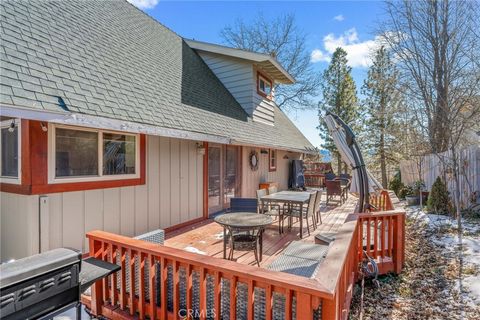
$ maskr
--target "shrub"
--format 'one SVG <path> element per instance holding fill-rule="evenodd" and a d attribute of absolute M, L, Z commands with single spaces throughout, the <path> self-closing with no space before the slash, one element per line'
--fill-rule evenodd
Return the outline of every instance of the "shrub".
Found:
<path fill-rule="evenodd" d="M 401 175 L 400 171 L 397 171 L 393 178 L 389 183 L 389 189 L 394 191 L 394 192 L 400 199 L 400 191 L 405 187 L 401 180 Z"/>
<path fill-rule="evenodd" d="M 432 188 L 428 198 L 427 204 L 428 210 L 437 213 L 444 214 L 448 214 L 449 210 L 449 193 L 447 189 L 446 185 L 440 177 L 437 178 L 432 186 Z"/>
<path fill-rule="evenodd" d="M 398 195 L 400 199 L 404 199 L 407 196 L 413 196 L 415 193 L 413 187 L 409 186 L 405 186 L 399 191 L 399 195 Z"/>

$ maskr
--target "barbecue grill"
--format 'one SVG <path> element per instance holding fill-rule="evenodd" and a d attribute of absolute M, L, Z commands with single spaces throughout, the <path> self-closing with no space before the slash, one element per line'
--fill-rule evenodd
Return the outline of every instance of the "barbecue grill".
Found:
<path fill-rule="evenodd" d="M 60 248 L 4 264 L 0 266 L 0 318 L 4 320 L 25 319 L 48 319 L 75 306 L 77 313 L 77 319 L 80 319 L 80 294 L 95 282 L 120 269 L 119 266 L 103 261 L 92 258 L 88 258 L 82 261 L 82 253 L 72 249 Z"/>

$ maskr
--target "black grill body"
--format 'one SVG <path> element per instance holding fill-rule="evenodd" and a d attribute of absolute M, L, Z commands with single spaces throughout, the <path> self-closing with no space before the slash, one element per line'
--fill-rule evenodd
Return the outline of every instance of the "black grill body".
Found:
<path fill-rule="evenodd" d="M 79 275 L 82 261 L 80 251 L 64 248 L 60 248 L 11 262 L 0 266 L 0 316 L 2 320 L 25 319 L 34 319 L 46 317 L 56 311 L 80 301 L 80 288 Z"/>

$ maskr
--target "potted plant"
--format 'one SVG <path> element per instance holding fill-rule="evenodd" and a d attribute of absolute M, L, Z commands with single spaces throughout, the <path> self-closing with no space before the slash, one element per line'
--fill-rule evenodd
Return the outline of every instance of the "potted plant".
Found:
<path fill-rule="evenodd" d="M 415 191 L 413 186 L 407 186 L 403 188 L 401 193 L 404 195 L 406 202 L 407 200 L 407 205 L 411 206 L 416 205 L 419 203 L 419 199 L 418 192 Z"/>

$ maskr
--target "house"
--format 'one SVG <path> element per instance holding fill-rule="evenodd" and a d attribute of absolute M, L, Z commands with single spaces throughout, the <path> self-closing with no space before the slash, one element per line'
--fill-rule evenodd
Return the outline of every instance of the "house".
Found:
<path fill-rule="evenodd" d="M 314 148 L 275 103 L 275 84 L 293 84 L 292 77 L 272 56 L 184 39 L 125 1 L 1 1 L 1 71 L 0 75 L 1 155 L 1 261 L 19 258 L 58 247 L 71 247 L 88 252 L 86 233 L 94 228 L 132 237 L 158 228 L 170 230 L 205 218 L 226 208 L 231 197 L 253 197 L 260 182 L 274 181 L 282 190 L 288 187 L 288 163 Z"/>

